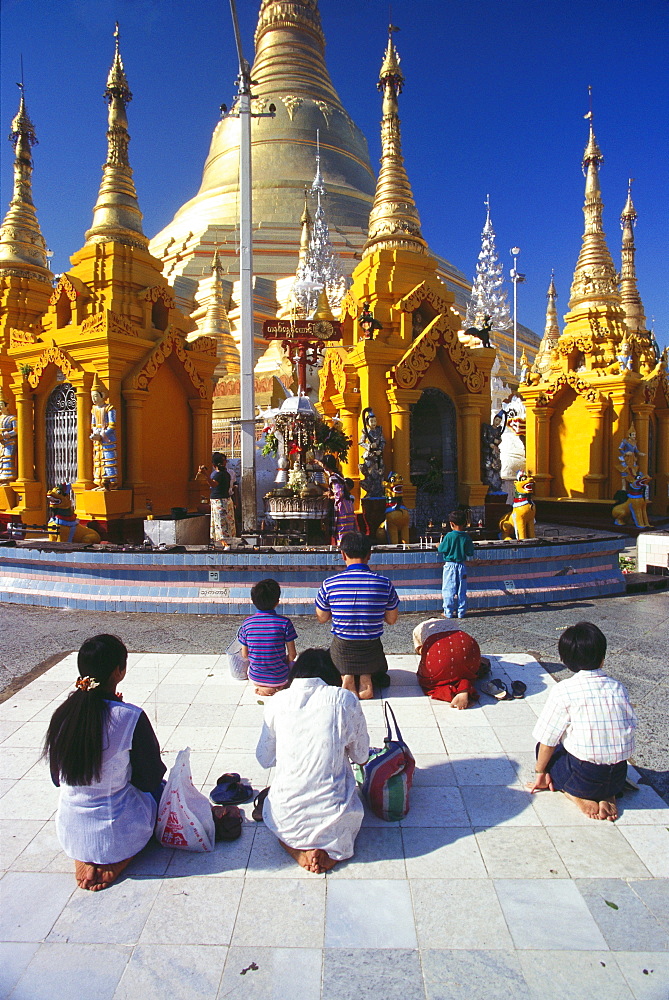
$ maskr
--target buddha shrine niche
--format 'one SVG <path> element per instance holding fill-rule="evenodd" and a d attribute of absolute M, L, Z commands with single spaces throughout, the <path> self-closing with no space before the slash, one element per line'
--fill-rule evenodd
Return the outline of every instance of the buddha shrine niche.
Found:
<path fill-rule="evenodd" d="M 32 164 L 29 150 L 34 134 L 23 104 L 14 124 L 15 173 L 21 177 L 0 235 L 0 286 L 4 304 L 0 358 L 4 403 L 16 417 L 16 460 L 14 476 L 8 481 L 9 458 L 3 456 L 3 481 L 0 487 L 0 512 L 27 525 L 45 525 L 47 518 L 47 491 L 65 482 L 71 485 L 78 517 L 95 520 L 113 541 L 138 535 L 148 507 L 156 514 L 168 514 L 174 505 L 194 510 L 200 502 L 202 487 L 196 480 L 198 468 L 210 460 L 212 376 L 218 361 L 216 339 L 206 336 L 188 337 L 195 324 L 175 307 L 174 293 L 163 276 L 161 263 L 149 253 L 128 156 L 127 106 L 131 96 L 120 53 L 117 29 L 116 48 L 104 95 L 109 107 L 108 150 L 92 224 L 83 247 L 71 257 L 72 268 L 52 286 L 30 192 Z"/>
<path fill-rule="evenodd" d="M 382 65 L 379 86 L 383 93 L 382 148 L 381 164 L 362 261 L 353 269 L 352 284 L 341 306 L 342 345 L 328 346 L 320 374 L 319 410 L 329 416 L 339 415 L 345 432 L 355 443 L 364 437 L 364 420 L 370 409 L 385 438 L 383 465 L 387 478 L 392 471 L 403 478 L 404 501 L 421 531 L 432 516 L 445 517 L 456 503 L 476 508 L 474 517 L 480 517 L 489 486 L 481 480 L 481 426 L 491 418 L 490 372 L 496 355 L 494 348 L 470 347 L 463 341 L 461 316 L 454 307 L 454 295 L 439 278 L 437 264 L 421 234 L 420 221 L 401 153 L 398 99 L 404 79 L 391 32 Z M 368 499 L 359 467 L 363 452 L 354 446 L 342 468 L 356 485 L 356 496 Z"/>
<path fill-rule="evenodd" d="M 575 269 L 564 329 L 560 334 L 555 309 L 556 288 L 551 280 L 546 330 L 533 370 L 526 370 L 519 391 L 526 405 L 526 444 L 528 469 L 534 474 L 536 499 L 543 502 L 542 513 L 549 518 L 551 501 L 587 501 L 607 517 L 616 493 L 639 473 L 650 478 L 651 512 L 657 515 L 667 514 L 667 489 L 669 482 L 669 385 L 665 352 L 661 357 L 652 334 L 648 331 L 636 280 L 633 229 L 637 218 L 631 195 L 631 182 L 622 216 L 622 268 L 618 275 L 605 239 L 599 169 L 603 156 L 596 140 L 590 113 L 589 137 L 582 161 L 585 176 L 584 229 L 581 249 Z M 635 459 L 629 477 L 620 466 L 622 454 Z"/>

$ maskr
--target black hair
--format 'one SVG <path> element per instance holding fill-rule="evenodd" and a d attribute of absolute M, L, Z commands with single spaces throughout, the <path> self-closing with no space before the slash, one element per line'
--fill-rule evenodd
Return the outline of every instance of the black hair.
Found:
<path fill-rule="evenodd" d="M 581 670 L 593 670 L 599 668 L 605 659 L 607 647 L 607 640 L 602 632 L 596 625 L 584 621 L 570 627 L 565 630 L 560 637 L 558 647 L 560 658 L 563 664 L 573 672 L 577 672 Z"/>
<path fill-rule="evenodd" d="M 212 453 L 212 465 L 217 465 L 220 460 L 224 457 L 222 453 L 217 451 Z"/>
<path fill-rule="evenodd" d="M 467 521 L 467 512 L 461 509 L 457 509 L 450 512 L 448 516 L 449 522 L 461 528 L 466 527 Z"/>
<path fill-rule="evenodd" d="M 127 649 L 118 637 L 108 634 L 101 634 L 85 641 L 79 650 L 78 667 L 80 678 L 97 682 L 95 687 L 77 688 L 53 714 L 45 738 L 43 756 L 48 756 L 52 774 L 72 786 L 88 785 L 100 778 L 103 750 L 103 730 L 109 707 L 105 699 L 110 696 L 109 679 L 116 668 L 126 669 Z"/>
<path fill-rule="evenodd" d="M 281 590 L 278 582 L 273 579 L 264 579 L 255 584 L 251 590 L 251 599 L 256 608 L 261 611 L 269 611 L 274 609 L 278 603 L 280 598 Z"/>
<path fill-rule="evenodd" d="M 323 456 L 322 463 L 325 468 L 332 472 L 338 472 L 338 467 L 336 457 L 333 455 L 328 453 Z"/>
<path fill-rule="evenodd" d="M 320 648 L 309 648 L 302 652 L 295 661 L 289 673 L 288 686 L 297 678 L 320 678 L 330 686 L 342 686 L 342 677 L 332 660 L 328 649 Z"/>
<path fill-rule="evenodd" d="M 339 544 L 340 551 L 349 558 L 354 559 L 365 559 L 370 555 L 372 547 L 372 541 L 370 537 L 354 531 L 344 532 L 341 538 Z"/>
<path fill-rule="evenodd" d="M 353 499 L 354 481 L 350 478 L 344 478 L 344 483 L 346 495 L 346 499 L 351 500 Z"/>

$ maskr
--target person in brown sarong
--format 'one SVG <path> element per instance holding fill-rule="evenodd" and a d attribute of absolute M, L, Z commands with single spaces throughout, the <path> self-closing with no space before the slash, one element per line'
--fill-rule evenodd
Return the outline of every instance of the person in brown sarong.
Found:
<path fill-rule="evenodd" d="M 340 540 L 340 550 L 346 567 L 344 571 L 326 579 L 319 590 L 316 600 L 316 616 L 321 623 L 332 621 L 333 637 L 330 652 L 333 662 L 342 675 L 343 687 L 356 692 L 361 700 L 373 698 L 373 678 L 375 674 L 381 686 L 386 686 L 388 668 L 381 640 L 384 624 L 394 624 L 398 616 L 399 599 L 392 583 L 387 577 L 375 573 L 368 567 L 372 545 L 370 537 L 356 532 L 346 532 Z"/>

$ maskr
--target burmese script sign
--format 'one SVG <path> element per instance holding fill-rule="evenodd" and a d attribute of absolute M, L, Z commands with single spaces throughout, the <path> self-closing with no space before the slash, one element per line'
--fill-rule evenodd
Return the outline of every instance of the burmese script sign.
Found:
<path fill-rule="evenodd" d="M 307 320 L 290 320 L 274 319 L 263 322 L 263 338 L 270 340 L 281 340 L 285 341 L 308 340 L 333 341 L 341 339 L 341 324 L 337 321 L 321 320 L 317 319 Z"/>

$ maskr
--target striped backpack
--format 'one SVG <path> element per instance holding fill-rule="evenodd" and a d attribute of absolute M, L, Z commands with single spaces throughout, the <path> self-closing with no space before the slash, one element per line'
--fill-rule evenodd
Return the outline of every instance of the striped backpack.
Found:
<path fill-rule="evenodd" d="M 397 821 L 403 819 L 409 811 L 409 796 L 415 768 L 414 757 L 402 738 L 393 710 L 386 700 L 385 705 L 385 716 L 387 731 L 384 741 L 384 747 L 380 749 L 370 748 L 370 756 L 366 764 L 356 768 L 356 777 L 361 786 L 362 795 L 374 814 L 385 821 Z M 397 736 L 393 738 L 390 717 Z"/>

